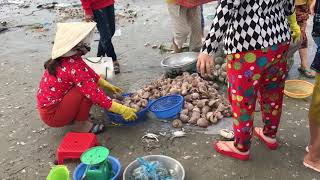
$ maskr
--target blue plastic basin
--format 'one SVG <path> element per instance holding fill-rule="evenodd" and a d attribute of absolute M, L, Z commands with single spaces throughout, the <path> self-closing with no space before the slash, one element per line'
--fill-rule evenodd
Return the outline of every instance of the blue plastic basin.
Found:
<path fill-rule="evenodd" d="M 148 107 L 147 107 L 143 109 L 142 108 L 139 112 L 135 113 L 137 114 L 137 119 L 134 121 L 126 121 L 121 115 L 117 114 L 107 111 L 105 111 L 106 114 L 110 120 L 112 122 L 119 125 L 132 126 L 133 126 L 140 123 L 145 121 L 146 120 L 146 116 L 148 111 Z M 130 93 L 126 94 L 123 94 L 124 97 L 131 95 Z"/>
<path fill-rule="evenodd" d="M 149 107 L 149 110 L 154 113 L 157 118 L 162 119 L 172 119 L 176 118 L 178 114 L 182 109 L 184 100 L 183 96 L 179 95 L 170 95 L 168 96 L 164 96 L 152 102 Z"/>

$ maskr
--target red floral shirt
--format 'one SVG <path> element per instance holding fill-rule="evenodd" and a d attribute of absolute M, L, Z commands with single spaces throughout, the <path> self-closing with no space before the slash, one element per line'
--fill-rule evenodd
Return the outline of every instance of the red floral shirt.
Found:
<path fill-rule="evenodd" d="M 74 87 L 78 89 L 83 95 L 92 100 L 93 103 L 98 105 L 105 109 L 109 109 L 112 103 L 112 101 L 109 97 L 105 95 L 104 91 L 98 87 L 97 83 L 100 77 L 85 63 L 81 57 L 77 56 L 72 56 L 70 57 L 63 58 L 60 60 L 62 65 L 57 67 L 56 77 L 52 75 L 50 75 L 46 69 L 40 83 L 39 88 L 37 92 L 37 97 L 38 107 L 47 107 L 58 103 L 62 101 L 63 97 L 67 94 L 70 89 Z"/>

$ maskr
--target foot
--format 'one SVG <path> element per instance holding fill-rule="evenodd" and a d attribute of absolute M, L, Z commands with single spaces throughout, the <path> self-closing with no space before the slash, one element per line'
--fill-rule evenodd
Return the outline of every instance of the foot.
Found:
<path fill-rule="evenodd" d="M 117 61 L 113 61 L 114 70 L 115 74 L 119 74 L 120 72 L 120 65 L 118 61 L 116 60 Z"/>
<path fill-rule="evenodd" d="M 173 48 L 175 53 L 181 53 L 182 52 L 182 48 L 179 48 L 177 44 L 175 43 L 174 39 L 172 40 L 173 44 Z"/>
<path fill-rule="evenodd" d="M 274 138 L 269 137 L 265 135 L 264 136 L 263 129 L 264 128 L 255 127 L 254 129 L 254 133 L 261 141 L 265 143 L 265 144 L 269 149 L 273 150 L 277 149 L 278 145 L 277 140 Z"/>
<path fill-rule="evenodd" d="M 87 132 L 91 133 L 98 134 L 104 131 L 105 127 L 103 124 L 99 124 L 93 123 L 90 121 L 75 121 L 75 122 L 72 126 L 72 131 L 75 132 L 80 132 L 87 133 Z"/>
<path fill-rule="evenodd" d="M 74 123 L 71 127 L 72 131 L 75 132 L 89 132 L 92 127 L 93 127 L 93 123 L 88 120 L 86 121 L 74 121 Z"/>
<path fill-rule="evenodd" d="M 236 159 L 243 160 L 245 160 L 244 161 L 249 159 L 249 151 L 243 152 L 239 151 L 234 145 L 234 141 L 219 141 L 215 144 L 215 148 L 217 152 L 226 156 L 228 156 Z"/>
<path fill-rule="evenodd" d="M 93 123 L 93 125 L 89 132 L 90 133 L 99 134 L 105 131 L 105 127 L 104 124 L 99 123 L 95 124 L 97 123 Z"/>
<path fill-rule="evenodd" d="M 306 146 L 305 150 L 308 154 L 310 150 L 310 145 L 308 145 L 309 146 Z"/>
<path fill-rule="evenodd" d="M 315 72 L 308 68 L 304 67 L 303 68 L 302 66 L 298 68 L 298 71 L 304 76 L 308 78 L 315 78 Z"/>
<path fill-rule="evenodd" d="M 313 159 L 310 154 L 309 152 L 305 157 L 303 162 L 304 166 L 320 173 L 320 159 Z"/>

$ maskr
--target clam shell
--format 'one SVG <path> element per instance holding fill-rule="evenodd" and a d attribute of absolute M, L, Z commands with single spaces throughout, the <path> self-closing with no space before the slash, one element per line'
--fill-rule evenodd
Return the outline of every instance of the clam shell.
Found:
<path fill-rule="evenodd" d="M 189 110 L 188 109 L 184 109 L 179 113 L 181 114 L 188 115 Z"/>
<path fill-rule="evenodd" d="M 172 126 L 175 128 L 181 128 L 183 125 L 181 120 L 177 119 L 176 119 L 172 121 Z"/>
<path fill-rule="evenodd" d="M 210 111 L 210 107 L 208 106 L 204 106 L 202 109 L 202 113 L 205 114 L 206 114 Z"/>
<path fill-rule="evenodd" d="M 197 119 L 199 118 L 193 117 L 192 116 L 188 122 L 190 124 L 196 124 L 197 123 Z"/>
<path fill-rule="evenodd" d="M 198 99 L 200 97 L 199 93 L 194 93 L 191 95 L 193 99 Z"/>
<path fill-rule="evenodd" d="M 187 123 L 189 120 L 189 116 L 188 116 L 184 114 L 180 114 L 180 120 L 185 123 Z"/>

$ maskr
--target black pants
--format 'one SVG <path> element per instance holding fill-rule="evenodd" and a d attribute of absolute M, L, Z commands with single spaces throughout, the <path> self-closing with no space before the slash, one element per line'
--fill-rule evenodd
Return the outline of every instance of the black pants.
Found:
<path fill-rule="evenodd" d="M 97 24 L 97 28 L 100 34 L 100 39 L 99 43 L 97 56 L 99 57 L 103 57 L 107 55 L 107 56 L 112 58 L 113 61 L 117 60 L 117 58 L 116 54 L 114 50 L 114 47 L 112 43 L 112 38 L 115 32 L 115 20 L 114 5 L 112 5 L 102 9 L 96 10 L 93 11 L 94 15 L 94 18 Z"/>

